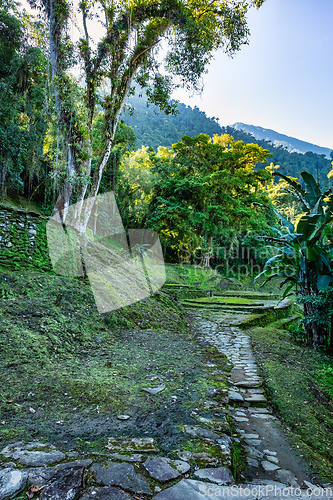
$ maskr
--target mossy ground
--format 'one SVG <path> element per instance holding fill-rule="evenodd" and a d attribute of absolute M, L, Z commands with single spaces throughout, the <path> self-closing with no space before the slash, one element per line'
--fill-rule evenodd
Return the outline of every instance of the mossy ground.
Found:
<path fill-rule="evenodd" d="M 246 331 L 250 336 L 255 352 L 260 364 L 266 383 L 267 391 L 277 413 L 282 420 L 294 446 L 298 448 L 315 471 L 323 478 L 332 481 L 333 477 L 333 407 L 332 396 L 333 392 L 332 359 L 303 345 L 297 345 L 281 327 L 281 321 L 264 327 L 256 327 Z"/>
<path fill-rule="evenodd" d="M 214 297 L 203 297 L 199 299 L 187 299 L 187 302 L 197 304 L 212 304 L 231 305 L 260 306 L 265 304 L 262 302 L 254 301 L 246 298 L 238 297 L 212 296 Z"/>
<path fill-rule="evenodd" d="M 4 443 L 17 438 L 29 440 L 33 438 L 53 442 L 68 449 L 77 448 L 87 453 L 104 451 L 108 436 L 151 436 L 156 438 L 162 451 L 175 450 L 186 437 L 175 429 L 179 423 L 195 424 L 196 420 L 190 415 L 194 408 L 202 408 L 208 388 L 213 385 L 225 385 L 228 371 L 225 356 L 200 345 L 196 342 L 183 314 L 165 292 L 112 313 L 98 314 L 89 283 L 83 280 L 36 273 L 5 272 L 1 274 L 0 295 L 2 299 L 0 322 L 0 374 L 1 384 L 0 407 L 0 438 Z M 162 380 L 166 386 L 163 391 L 153 396 L 143 391 L 142 387 L 156 387 Z M 212 378 L 206 364 L 210 362 L 217 364 L 218 377 Z M 123 421 L 116 419 L 119 414 L 128 414 L 130 419 Z M 149 380 L 154 373 L 162 379 Z M 211 413 L 205 412 L 205 417 L 209 418 Z"/>

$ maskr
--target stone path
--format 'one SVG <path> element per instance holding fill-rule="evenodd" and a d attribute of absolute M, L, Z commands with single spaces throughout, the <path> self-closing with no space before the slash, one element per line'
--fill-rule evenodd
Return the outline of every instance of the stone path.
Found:
<path fill-rule="evenodd" d="M 210 420 L 193 411 L 191 415 L 197 420 L 198 425 L 184 425 L 183 431 L 212 446 L 219 446 L 220 457 L 206 453 L 196 453 L 188 451 L 174 451 L 178 459 L 160 456 L 157 445 L 152 438 L 109 438 L 105 451 L 96 456 L 94 460 L 79 457 L 77 452 L 64 453 L 45 443 L 13 443 L 0 450 L 0 500 L 16 498 L 28 485 L 27 498 L 37 498 L 43 500 L 193 500 L 216 498 L 235 498 L 262 499 L 274 497 L 281 498 L 333 498 L 333 489 L 323 490 L 309 482 L 309 471 L 304 461 L 294 453 L 284 435 L 280 424 L 268 407 L 258 370 L 248 336 L 236 326 L 236 319 L 222 313 L 210 314 L 210 320 L 205 319 L 198 310 L 195 315 L 199 341 L 212 345 L 225 354 L 233 365 L 230 377 L 230 384 L 227 402 L 237 433 L 230 437 L 225 426 L 227 420 Z M 240 442 L 246 455 L 247 467 L 242 483 L 236 486 L 231 471 L 231 453 L 232 441 Z M 207 408 L 222 405 L 222 401 L 206 401 Z M 210 364 L 209 368 L 214 375 L 214 364 Z"/>
<path fill-rule="evenodd" d="M 211 321 L 204 319 L 198 314 L 196 318 L 200 341 L 208 342 L 226 355 L 233 365 L 230 378 L 229 399 L 229 413 L 232 417 L 247 455 L 248 468 L 246 472 L 246 479 L 256 479 L 262 482 L 266 480 L 274 480 L 292 486 L 304 486 L 309 474 L 308 466 L 291 448 L 283 433 L 280 423 L 267 406 L 267 402 L 262 386 L 262 382 L 248 336 L 234 324 L 226 324 L 226 317 L 217 313 Z"/>

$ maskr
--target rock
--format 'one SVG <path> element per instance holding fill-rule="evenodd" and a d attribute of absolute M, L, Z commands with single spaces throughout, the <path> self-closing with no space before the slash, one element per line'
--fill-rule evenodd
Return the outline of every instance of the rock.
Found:
<path fill-rule="evenodd" d="M 267 403 L 266 397 L 261 394 L 253 394 L 245 398 L 245 401 L 251 404 L 254 403 Z"/>
<path fill-rule="evenodd" d="M 173 468 L 164 460 L 160 457 L 155 457 L 153 458 L 148 458 L 144 464 L 144 466 L 148 472 L 151 477 L 163 483 L 167 482 L 180 476 L 179 472 Z"/>
<path fill-rule="evenodd" d="M 259 461 L 254 458 L 248 457 L 247 460 L 248 465 L 253 467 L 258 468 L 259 466 Z"/>
<path fill-rule="evenodd" d="M 88 490 L 81 498 L 81 500 L 133 500 L 133 497 L 127 493 L 123 491 L 113 487 L 108 486 L 106 487 L 93 487 Z"/>
<path fill-rule="evenodd" d="M 128 415 L 119 415 L 118 414 L 117 419 L 122 420 L 126 420 L 130 419 L 130 416 Z"/>
<path fill-rule="evenodd" d="M 128 452 L 154 452 L 158 450 L 155 447 L 153 438 L 134 438 L 130 439 L 130 438 L 126 439 L 108 438 L 108 445 L 105 447 L 110 450 L 118 450 Z"/>
<path fill-rule="evenodd" d="M 207 398 L 214 398 L 222 395 L 223 393 L 224 392 L 220 389 L 222 388 L 214 387 L 209 387 L 206 392 L 206 393 Z"/>
<path fill-rule="evenodd" d="M 271 462 L 265 460 L 261 462 L 261 464 L 265 471 L 273 471 L 279 469 L 280 467 L 276 465 Z"/>
<path fill-rule="evenodd" d="M 253 412 L 252 417 L 257 418 L 259 418 L 269 420 L 269 419 L 274 420 L 278 420 L 273 415 L 258 413 L 254 413 Z"/>
<path fill-rule="evenodd" d="M 66 463 L 57 465 L 53 467 L 41 467 L 29 469 L 27 470 L 28 474 L 28 484 L 36 487 L 40 487 L 44 485 L 50 481 L 59 471 L 68 468 L 79 467 L 83 467 L 83 468 L 87 467 L 92 464 L 92 460 L 86 458 L 86 460 L 71 462 Z"/>
<path fill-rule="evenodd" d="M 227 485 L 234 484 L 234 480 L 231 474 L 230 470 L 224 467 L 220 467 L 216 468 L 212 468 L 200 469 L 195 471 L 194 475 L 198 478 L 211 481 L 220 485 Z"/>
<path fill-rule="evenodd" d="M 35 442 L 27 444 L 20 442 L 16 442 L 5 447 L 0 453 L 0 455 L 17 460 L 23 465 L 32 466 L 40 466 L 49 465 L 53 463 L 60 462 L 66 458 L 65 454 L 56 449 L 53 445 Z"/>
<path fill-rule="evenodd" d="M 288 470 L 284 469 L 279 469 L 278 471 L 277 469 L 277 474 L 278 478 L 281 482 L 294 487 L 299 488 L 296 477 Z"/>
<path fill-rule="evenodd" d="M 163 457 L 163 461 L 164 460 L 170 465 L 175 468 L 179 473 L 183 474 L 189 471 L 190 470 L 190 466 L 187 462 L 179 460 L 173 460 L 166 458 Z"/>
<path fill-rule="evenodd" d="M 244 400 L 240 393 L 232 391 L 230 391 L 228 395 L 230 401 L 241 402 L 245 401 Z"/>
<path fill-rule="evenodd" d="M 52 479 L 50 483 L 42 490 L 39 500 L 73 500 L 77 498 L 80 492 L 82 484 L 82 478 L 84 467 L 76 467 L 66 468 L 59 471 Z"/>
<path fill-rule="evenodd" d="M 250 434 L 244 433 L 241 435 L 241 439 L 258 439 L 259 437 L 259 435 L 257 434 Z"/>
<path fill-rule="evenodd" d="M 195 412 L 192 412 L 191 415 L 192 416 L 201 423 L 210 427 L 214 430 L 218 432 L 224 432 L 229 431 L 229 425 L 226 419 L 226 415 L 220 415 L 218 421 L 217 419 L 211 420 L 213 419 L 208 419 L 196 414 Z"/>
<path fill-rule="evenodd" d="M 233 391 L 230 391 L 228 395 L 230 401 L 240 401 L 242 403 L 244 400 L 242 395 L 237 392 Z"/>
<path fill-rule="evenodd" d="M 91 467 L 90 471 L 94 473 L 96 478 L 96 482 L 106 486 L 118 486 L 124 489 L 129 490 L 137 494 L 152 494 L 150 487 L 143 476 L 135 471 L 133 465 L 125 463 L 118 464 L 110 463 L 105 467 L 103 467 L 99 464 L 95 464 Z"/>
<path fill-rule="evenodd" d="M 161 384 L 156 388 L 149 388 L 151 387 L 146 388 L 142 388 L 143 391 L 147 392 L 152 395 L 154 395 L 164 390 L 166 386 L 164 383 L 162 384 Z"/>
<path fill-rule="evenodd" d="M 249 456 L 254 458 L 258 458 L 260 459 L 264 457 L 264 455 L 262 452 L 251 446 L 244 446 L 245 451 L 247 452 Z"/>
<path fill-rule="evenodd" d="M 118 454 L 119 453 L 113 453 L 115 454 L 111 454 L 111 457 L 117 460 L 119 460 L 129 462 L 142 462 L 143 460 L 143 455 L 139 454 L 134 454 L 130 456 Z"/>
<path fill-rule="evenodd" d="M 250 445 L 251 446 L 259 446 L 261 444 L 262 440 L 256 439 L 245 439 L 246 444 Z"/>
<path fill-rule="evenodd" d="M 262 451 L 264 452 L 263 453 L 267 455 L 274 456 L 278 455 L 277 454 L 277 452 L 273 451 L 271 451 L 266 449 Z"/>
<path fill-rule="evenodd" d="M 227 499 L 230 498 L 237 498 L 237 493 L 231 491 L 231 488 L 226 487 L 222 489 L 218 485 L 211 483 L 194 480 L 184 479 L 173 486 L 162 491 L 155 496 L 152 500 L 200 500 L 219 497 Z M 255 498 L 254 495 L 246 498 L 251 500 Z"/>
<path fill-rule="evenodd" d="M 267 458 L 266 456 L 267 460 L 273 463 L 278 464 L 279 462 L 278 458 L 273 456 L 267 456 Z"/>
<path fill-rule="evenodd" d="M 22 491 L 25 487 L 28 475 L 26 471 L 22 470 L 17 470 L 10 468 L 0 469 L 0 500 L 10 499 L 13 498 Z"/>
<path fill-rule="evenodd" d="M 232 418 L 237 422 L 248 422 L 249 419 L 245 417 L 241 417 L 233 416 Z"/>
<path fill-rule="evenodd" d="M 238 387 L 247 388 L 256 388 L 260 386 L 261 384 L 262 383 L 258 381 L 254 381 L 244 380 L 245 381 L 236 382 L 234 385 Z"/>
<path fill-rule="evenodd" d="M 202 438 L 211 440 L 215 441 L 219 439 L 220 437 L 219 435 L 211 431 L 202 428 L 197 426 L 193 426 L 185 425 L 184 428 L 186 433 L 196 437 L 202 437 Z"/>
<path fill-rule="evenodd" d="M 179 451 L 181 452 L 177 452 L 177 454 L 181 460 L 187 461 L 192 460 L 199 460 L 203 462 L 207 463 L 207 465 L 213 465 L 218 464 L 218 459 L 212 455 L 208 453 L 203 452 L 197 453 L 186 451 Z"/>

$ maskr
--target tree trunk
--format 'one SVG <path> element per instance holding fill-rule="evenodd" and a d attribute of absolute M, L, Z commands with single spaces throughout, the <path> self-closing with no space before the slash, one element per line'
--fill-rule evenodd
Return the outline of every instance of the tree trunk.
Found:
<path fill-rule="evenodd" d="M 318 306 L 312 302 L 305 302 L 304 305 L 304 315 L 305 319 L 313 316 L 313 320 L 305 322 L 305 329 L 307 337 L 308 345 L 316 349 L 322 346 L 327 346 L 328 334 L 328 329 L 327 325 L 321 324 L 319 321 L 320 312 Z M 303 297 L 310 297 L 315 298 L 318 293 L 316 286 L 307 278 L 305 278 L 303 286 L 301 286 L 301 293 Z"/>
<path fill-rule="evenodd" d="M 0 166 L 0 200 L 2 200 L 5 198 L 7 191 L 7 185 L 6 181 L 7 173 L 8 170 L 7 163 L 5 163 Z"/>

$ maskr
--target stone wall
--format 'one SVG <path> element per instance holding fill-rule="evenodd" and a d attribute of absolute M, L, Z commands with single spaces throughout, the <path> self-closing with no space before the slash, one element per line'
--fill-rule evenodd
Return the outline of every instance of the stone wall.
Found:
<path fill-rule="evenodd" d="M 3 205 L 0 205 L 0 268 L 16 270 L 25 269 L 38 269 L 49 272 L 52 268 L 48 252 L 45 228 L 48 218 L 39 214 L 18 209 Z"/>

